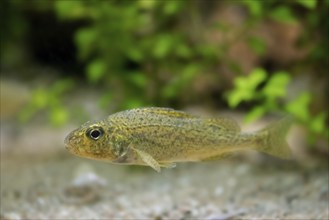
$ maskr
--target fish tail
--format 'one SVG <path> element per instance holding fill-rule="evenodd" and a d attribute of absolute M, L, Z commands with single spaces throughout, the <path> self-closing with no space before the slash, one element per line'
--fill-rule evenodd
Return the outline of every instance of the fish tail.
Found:
<path fill-rule="evenodd" d="M 291 159 L 291 152 L 288 144 L 286 140 L 286 136 L 293 122 L 293 121 L 292 117 L 286 117 L 272 124 L 258 132 L 260 140 L 258 143 L 257 150 L 283 159 Z"/>

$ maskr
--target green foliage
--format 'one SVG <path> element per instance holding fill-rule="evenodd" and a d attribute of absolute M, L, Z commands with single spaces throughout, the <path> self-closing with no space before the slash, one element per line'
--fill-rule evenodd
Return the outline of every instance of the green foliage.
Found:
<path fill-rule="evenodd" d="M 25 122 L 37 114 L 42 110 L 46 112 L 50 121 L 52 125 L 56 126 L 60 126 L 67 122 L 69 117 L 69 113 L 68 109 L 66 109 L 61 101 L 62 99 L 61 97 L 72 88 L 74 84 L 72 80 L 60 80 L 50 87 L 51 88 L 40 87 L 34 90 L 32 94 L 32 100 L 21 113 L 19 116 L 20 121 Z"/>
<path fill-rule="evenodd" d="M 79 18 L 84 17 L 85 13 L 88 13 L 79 1 L 57 1 L 57 3 L 55 5 L 55 9 L 59 18 L 62 19 L 66 19 L 67 17 L 72 18 Z"/>
<path fill-rule="evenodd" d="M 253 37 L 249 37 L 248 42 L 249 47 L 253 50 L 259 55 L 264 55 L 266 51 L 266 46 L 263 40 L 259 38 L 255 37 L 251 36 Z"/>
<path fill-rule="evenodd" d="M 312 98 L 309 92 L 303 92 L 301 95 L 294 100 L 285 106 L 285 110 L 293 115 L 297 118 L 302 122 L 305 123 L 307 128 L 314 134 L 319 134 L 324 136 L 328 139 L 328 129 L 326 128 L 325 121 L 327 120 L 327 116 L 325 112 L 321 112 L 316 115 L 315 116 L 311 114 L 309 110 L 309 106 Z M 316 138 L 313 135 L 312 139 Z"/>
<path fill-rule="evenodd" d="M 309 9 L 314 9 L 316 7 L 318 0 L 296 0 L 296 2 L 300 4 Z"/>
<path fill-rule="evenodd" d="M 279 22 L 290 23 L 297 23 L 298 17 L 294 14 L 293 10 L 293 6 L 300 5 L 310 10 L 312 10 L 316 8 L 318 0 L 293 0 L 285 1 L 269 0 L 265 1 L 255 0 L 241 0 L 240 3 L 246 6 L 250 14 L 254 18 L 259 19 L 263 19 L 264 17 L 268 17 L 274 20 Z"/>
<path fill-rule="evenodd" d="M 257 86 L 266 79 L 266 72 L 262 69 L 256 69 L 247 77 L 239 77 L 235 78 L 234 82 L 235 86 L 236 89 L 232 91 L 229 95 L 228 100 L 229 106 L 233 108 L 237 106 L 241 101 L 249 101 L 253 99 L 253 98 L 258 95 L 255 93 L 256 89 Z"/>
<path fill-rule="evenodd" d="M 274 20 L 280 22 L 288 23 L 289 24 L 293 24 L 297 22 L 296 18 L 293 14 L 290 8 L 286 6 L 278 6 L 280 7 L 276 7 L 273 11 L 270 12 L 270 17 Z"/>
<path fill-rule="evenodd" d="M 245 122 L 250 122 L 255 120 L 267 113 L 284 111 L 289 114 L 302 123 L 303 123 L 313 136 L 311 136 L 312 140 L 317 134 L 328 138 L 328 131 L 325 125 L 326 117 L 325 112 L 321 112 L 314 116 L 311 112 L 309 107 L 312 97 L 311 93 L 306 91 L 300 94 L 294 99 L 286 103 L 283 102 L 284 98 L 287 94 L 286 88 L 291 79 L 289 72 L 281 71 L 275 72 L 268 77 L 269 74 L 263 69 L 254 69 L 248 76 L 238 77 L 234 80 L 234 89 L 227 94 L 228 104 L 233 108 L 246 101 L 250 102 L 251 101 L 258 103 L 245 117 Z M 266 84 L 261 87 L 264 82 Z"/>
<path fill-rule="evenodd" d="M 131 106 L 150 105 L 167 105 L 172 100 L 184 95 L 186 90 L 201 71 L 215 65 L 218 59 L 214 59 L 218 53 L 207 44 L 200 46 L 192 43 L 193 36 L 186 30 L 178 30 L 180 13 L 184 13 L 193 20 L 195 16 L 192 12 L 194 5 L 189 1 L 172 1 L 140 0 L 133 1 L 55 1 L 55 11 L 62 20 L 83 19 L 89 21 L 90 25 L 77 31 L 75 37 L 75 42 L 79 50 L 78 57 L 83 61 L 87 62 L 86 75 L 88 82 L 95 84 L 102 84 L 108 88 L 108 93 L 101 97 L 102 106 L 114 102 L 118 104 L 118 108 L 126 108 Z M 129 63 L 133 64 L 134 68 L 127 67 Z"/>
<path fill-rule="evenodd" d="M 105 62 L 100 59 L 95 59 L 97 60 L 94 60 L 88 65 L 87 70 L 87 77 L 89 81 L 89 82 L 93 83 L 97 83 L 103 76 L 104 75 L 106 70 L 106 66 Z"/>
<path fill-rule="evenodd" d="M 264 9 L 264 4 L 260 1 L 255 1 L 245 0 L 241 2 L 248 8 L 248 9 L 251 15 L 255 17 L 259 17 L 263 15 Z"/>
<path fill-rule="evenodd" d="M 312 112 L 310 106 L 315 98 L 310 91 L 306 91 L 299 94 L 292 100 L 285 99 L 288 95 L 286 89 L 289 82 L 293 80 L 293 74 L 284 71 L 280 71 L 269 74 L 265 70 L 257 68 L 251 72 L 248 76 L 241 76 L 234 79 L 234 87 L 226 96 L 230 107 L 235 108 L 243 103 L 249 103 L 253 105 L 250 111 L 245 118 L 245 122 L 250 122 L 259 118 L 267 113 L 283 111 L 292 115 L 308 129 L 310 133 L 310 139 L 313 140 L 318 136 L 329 138 L 326 123 L 328 116 L 325 110 L 316 113 Z M 304 43 L 306 40 L 313 41 L 314 33 L 322 29 L 326 37 L 329 29 L 328 22 L 324 23 L 320 21 L 327 20 L 326 16 L 329 4 L 328 1 L 321 2 L 316 0 L 301 0 L 285 1 L 279 2 L 274 0 L 262 1 L 253 1 L 245 0 L 241 2 L 247 9 L 250 14 L 249 22 L 250 26 L 258 24 L 260 20 L 266 18 L 278 22 L 289 24 L 301 23 L 305 29 L 313 29 L 313 31 L 307 31 L 303 37 Z M 320 73 L 327 75 L 325 70 L 328 64 L 327 59 L 328 53 L 323 50 L 328 47 L 328 41 L 326 40 L 320 44 L 316 44 L 310 55 L 308 62 L 318 63 L 317 67 L 320 63 L 322 68 L 317 68 L 316 72 L 320 75 Z M 250 36 L 248 39 L 248 46 L 259 55 L 265 54 L 267 49 L 262 40 L 256 37 Z M 300 16 L 293 6 L 301 6 L 306 10 L 310 10 L 304 16 Z M 317 14 L 313 11 L 318 7 Z M 321 5 L 321 9 L 319 9 L 318 5 Z"/>
<path fill-rule="evenodd" d="M 184 67 L 182 74 L 179 75 L 166 85 L 161 92 L 161 96 L 165 97 L 166 98 L 171 98 L 175 97 L 177 93 L 179 93 L 180 90 L 182 90 L 189 85 L 199 71 L 200 66 L 196 64 L 192 64 L 185 68 Z"/>
<path fill-rule="evenodd" d="M 309 106 L 312 101 L 312 95 L 308 92 L 281 106 L 286 95 L 285 88 L 298 71 L 280 72 L 269 74 L 262 68 L 257 68 L 245 77 L 239 63 L 228 56 L 237 41 L 241 42 L 245 41 L 258 60 L 269 55 L 267 40 L 255 30 L 271 20 L 289 25 L 298 23 L 305 31 L 297 46 L 311 48 L 309 59 L 295 64 L 299 68 L 312 66 L 318 68 L 315 72 L 320 75 L 328 69 L 327 54 L 328 42 L 320 38 L 328 35 L 329 25 L 324 22 L 327 18 L 328 1 L 304 0 L 279 1 L 275 0 L 254 0 L 224 1 L 216 6 L 215 1 L 135 0 L 112 0 L 66 1 L 33 1 L 32 6 L 24 1 L 11 1 L 12 7 L 5 17 L 14 17 L 20 7 L 35 8 L 56 14 L 60 22 L 82 23 L 87 24 L 75 31 L 74 40 L 78 50 L 77 57 L 86 67 L 80 81 L 86 80 L 90 85 L 100 87 L 106 91 L 98 100 L 102 107 L 107 108 L 111 105 L 116 110 L 148 105 L 167 106 L 174 104 L 177 109 L 192 100 L 202 104 L 200 100 L 214 101 L 214 97 L 218 97 L 227 87 L 219 70 L 228 68 L 230 76 L 224 75 L 226 80 L 237 76 L 234 81 L 235 88 L 228 94 L 228 103 L 231 108 L 237 107 L 243 102 L 247 102 L 254 106 L 246 118 L 247 122 L 253 120 L 269 112 L 283 109 L 294 115 L 315 133 L 323 133 L 325 113 L 311 117 Z M 69 117 L 63 105 L 65 94 L 73 85 L 68 86 L 60 92 L 53 88 L 57 83 L 50 88 L 39 88 L 34 91 L 32 102 L 21 117 L 23 121 L 42 110 L 47 112 L 53 124 L 60 125 Z M 239 22 L 240 27 L 233 27 L 224 19 L 219 21 L 213 30 L 215 15 L 221 8 L 225 9 L 231 3 L 240 8 L 244 8 L 247 12 Z M 24 16 L 19 16 L 20 22 L 8 22 L 5 29 L 6 37 L 4 47 L 10 47 L 15 44 L 6 43 L 16 36 L 23 36 L 28 26 L 24 21 Z M 219 86 L 212 98 L 214 88 L 201 92 L 195 90 L 199 80 L 208 80 L 204 85 L 214 85 L 224 82 Z M 25 61 L 28 56 L 18 56 L 13 49 L 7 49 L 5 59 L 21 57 Z M 322 42 L 312 47 L 312 41 Z M 21 51 L 20 45 L 15 51 Z M 219 8 L 210 8 L 214 5 Z M 207 90 L 207 86 L 202 89 Z"/>

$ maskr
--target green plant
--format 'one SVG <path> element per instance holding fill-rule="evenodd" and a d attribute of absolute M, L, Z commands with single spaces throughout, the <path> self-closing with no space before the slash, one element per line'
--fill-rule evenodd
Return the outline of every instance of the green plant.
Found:
<path fill-rule="evenodd" d="M 230 107 L 233 108 L 244 102 L 252 102 L 257 103 L 248 113 L 245 118 L 245 122 L 250 122 L 255 120 L 267 113 L 276 112 L 284 112 L 291 115 L 300 122 L 304 124 L 311 134 L 310 138 L 314 140 L 315 136 L 322 136 L 328 138 L 328 130 L 325 124 L 328 116 L 325 112 L 321 112 L 315 115 L 311 113 L 309 108 L 312 98 L 311 92 L 306 91 L 301 93 L 294 99 L 287 102 L 284 101 L 284 97 L 288 94 L 286 89 L 288 84 L 291 80 L 291 76 L 288 72 L 282 71 L 274 72 L 269 78 L 269 74 L 263 69 L 254 69 L 248 76 L 235 77 L 233 90 L 227 93 L 227 99 Z"/>
<path fill-rule="evenodd" d="M 38 88 L 33 91 L 31 100 L 28 104 L 20 114 L 18 119 L 22 122 L 25 122 L 34 116 L 42 111 L 46 112 L 51 123 L 53 125 L 57 127 L 62 125 L 66 123 L 70 115 L 68 109 L 64 106 L 62 102 L 63 98 L 63 95 L 73 88 L 74 84 L 72 80 L 59 80 L 51 86 L 47 88 L 43 87 Z"/>
<path fill-rule="evenodd" d="M 26 15 L 36 12 L 55 13 L 61 22 L 85 23 L 83 27 L 75 31 L 74 40 L 78 50 L 77 58 L 86 65 L 85 73 L 78 76 L 80 81 L 87 81 L 88 85 L 100 87 L 104 92 L 97 101 L 106 109 L 110 104 L 112 109 L 116 110 L 148 105 L 181 107 L 191 103 L 216 105 L 223 104 L 217 99 L 228 86 L 234 74 L 242 74 L 239 62 L 229 57 L 230 50 L 238 40 L 245 41 L 259 59 L 268 55 L 266 40 L 255 34 L 254 30 L 269 20 L 291 24 L 303 25 L 305 32 L 297 44 L 304 48 L 316 41 L 320 43 L 311 48 L 310 56 L 305 60 L 299 61 L 286 68 L 290 72 L 276 72 L 270 77 L 263 69 L 256 69 L 249 78 L 239 77 L 235 80 L 236 87 L 229 99 L 230 107 L 237 107 L 242 101 L 250 102 L 257 105 L 248 115 L 247 120 L 250 121 L 268 112 L 282 109 L 295 115 L 318 134 L 323 128 L 322 118 L 326 118 L 324 113 L 317 116 L 314 125 L 310 125 L 311 115 L 308 106 L 312 99 L 311 93 L 307 93 L 285 105 L 285 108 L 279 108 L 285 95 L 284 87 L 292 80 L 295 66 L 301 69 L 305 67 L 322 77 L 327 75 L 327 44 L 326 37 L 329 29 L 326 20 L 329 1 L 305 0 L 279 1 L 275 0 L 261 1 L 244 0 L 238 1 L 224 1 L 212 8 L 214 1 L 205 1 L 193 0 L 189 1 L 129 0 L 113 0 L 109 1 L 92 0 L 88 1 L 35 1 L 32 6 L 24 1 L 10 2 L 14 11 L 33 10 Z M 52 124 L 61 124 L 68 117 L 62 105 L 67 90 L 59 92 L 40 87 L 35 92 L 33 100 L 21 118 L 25 121 L 40 110 L 48 110 Z M 218 10 L 225 9 L 230 3 L 247 12 L 237 31 L 221 19 L 216 24 L 211 21 Z M 29 27 L 28 19 L 21 14 L 22 19 L 5 19 L 7 40 L 11 39 L 20 22 L 25 21 L 21 29 L 22 33 Z M 229 69 L 230 75 L 222 81 L 221 68 Z M 217 38 L 210 43 L 207 35 L 222 35 L 216 43 Z M 17 57 L 11 48 L 5 57 Z M 199 80 L 207 83 L 198 92 L 196 88 L 201 88 Z M 14 43 L 17 51 L 22 51 L 21 47 Z M 16 18 L 16 13 L 9 13 L 10 17 Z M 302 111 L 296 111 L 300 106 L 304 106 Z M 280 64 L 274 63 L 275 68 L 280 68 Z M 18 34 L 22 41 L 24 34 Z"/>
<path fill-rule="evenodd" d="M 90 84 L 103 84 L 109 91 L 100 99 L 103 106 L 114 102 L 118 104 L 117 108 L 128 108 L 146 105 L 168 105 L 169 101 L 184 95 L 184 93 L 198 74 L 215 63 L 216 50 L 205 50 L 211 47 L 206 44 L 201 46 L 193 43 L 194 36 L 187 30 L 181 27 L 179 16 L 186 14 L 193 21 L 197 15 L 192 13 L 193 2 L 185 1 L 172 1 L 140 0 L 138 1 L 56 1 L 55 10 L 62 20 L 84 19 L 89 21 L 89 25 L 77 31 L 75 37 L 75 42 L 79 50 L 79 57 L 81 61 L 87 62 L 86 77 Z"/>

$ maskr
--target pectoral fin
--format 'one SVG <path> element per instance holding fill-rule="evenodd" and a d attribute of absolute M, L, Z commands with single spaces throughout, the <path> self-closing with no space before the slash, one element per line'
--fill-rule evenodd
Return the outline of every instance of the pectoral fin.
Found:
<path fill-rule="evenodd" d="M 149 154 L 141 150 L 135 149 L 137 148 L 132 148 L 132 150 L 134 150 L 136 152 L 143 162 L 144 162 L 158 172 L 160 172 L 161 171 L 160 164 Z"/>

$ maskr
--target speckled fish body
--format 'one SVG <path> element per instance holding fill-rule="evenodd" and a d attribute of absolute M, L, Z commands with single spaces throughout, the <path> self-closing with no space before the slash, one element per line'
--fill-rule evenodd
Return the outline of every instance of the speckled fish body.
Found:
<path fill-rule="evenodd" d="M 289 148 L 285 140 L 285 136 L 291 124 L 291 120 L 285 118 L 262 130 L 251 133 L 242 133 L 237 123 L 233 120 L 226 117 L 212 118 L 205 118 L 192 115 L 184 112 L 166 108 L 160 108 L 151 107 L 147 108 L 141 108 L 124 111 L 111 115 L 106 119 L 94 122 L 87 122 L 79 128 L 71 132 L 65 139 L 65 146 L 72 153 L 82 157 L 106 161 L 121 164 L 126 164 L 147 165 L 160 172 L 160 167 L 174 167 L 176 162 L 195 161 L 203 161 L 219 159 L 233 152 L 248 149 L 252 149 L 264 152 L 282 158 L 289 158 L 290 154 Z"/>

